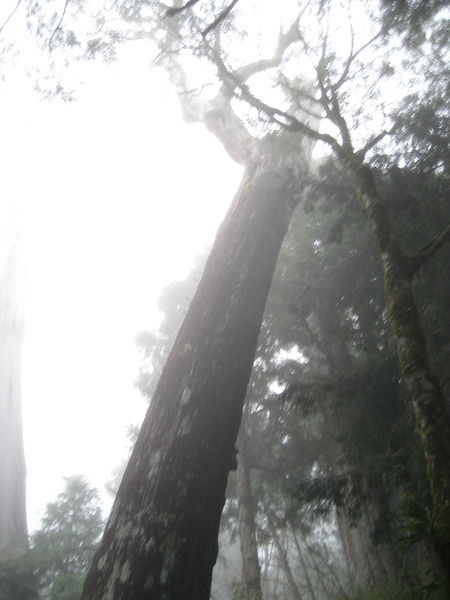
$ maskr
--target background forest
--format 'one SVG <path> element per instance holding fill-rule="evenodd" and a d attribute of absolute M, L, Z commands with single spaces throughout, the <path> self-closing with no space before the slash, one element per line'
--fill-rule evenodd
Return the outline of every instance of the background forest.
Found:
<path fill-rule="evenodd" d="M 314 164 L 303 205 L 296 212 L 281 253 L 266 308 L 237 447 L 237 471 L 231 473 L 222 523 L 214 598 L 228 597 L 231 576 L 235 597 L 247 598 L 252 574 L 247 572 L 248 581 L 241 579 L 239 544 L 244 549 L 256 540 L 263 597 L 301 598 L 350 597 L 352 588 L 364 597 L 422 598 L 440 587 L 439 568 L 431 546 L 429 495 L 420 444 L 392 345 L 383 298 L 382 275 L 373 246 L 345 174 L 326 161 Z M 399 204 L 391 207 L 407 245 L 419 223 L 423 238 L 413 240 L 419 247 L 449 219 L 448 202 L 436 188 L 421 189 L 421 198 L 429 197 L 425 205 L 416 198 L 422 176 L 391 166 L 377 175 Z M 160 298 L 165 317 L 159 333 L 142 332 L 137 339 L 147 361 L 137 385 L 150 396 L 197 283 L 205 257 L 201 257 L 187 280 L 170 285 Z M 449 259 L 447 247 L 424 270 L 414 289 L 426 308 L 421 316 L 429 332 L 436 370 L 448 390 L 448 318 L 449 283 L 441 278 Z M 434 302 L 424 301 L 433 282 L 440 284 Z"/>
<path fill-rule="evenodd" d="M 428 599 L 450 597 L 448 500 L 450 359 L 450 238 L 448 2 L 443 0 L 379 2 L 309 2 L 286 6 L 270 59 L 261 57 L 267 39 L 241 27 L 250 14 L 238 12 L 245 0 L 228 3 L 194 1 L 167 8 L 161 21 L 154 20 L 159 3 L 144 11 L 142 3 L 119 3 L 110 10 L 122 22 L 98 21 L 98 37 L 89 38 L 90 52 L 109 55 L 121 37 L 149 38 L 158 51 L 155 63 L 166 71 L 179 96 L 186 121 L 204 123 L 246 172 L 233 206 L 253 193 L 262 206 L 267 188 L 285 212 L 287 232 L 276 260 L 259 332 L 237 440 L 223 440 L 224 453 L 211 462 L 227 477 L 226 499 L 220 521 L 219 551 L 209 596 L 216 600 Z M 53 600 L 108 597 L 95 579 L 105 545 L 95 553 L 104 525 L 97 491 L 81 476 L 68 477 L 64 490 L 47 508 L 40 527 L 29 538 L 30 552 L 23 557 L 1 554 L 0 599 L 46 598 Z M 158 330 L 140 332 L 135 340 L 144 360 L 136 385 L 149 400 L 154 422 L 158 422 L 164 384 L 180 353 L 177 344 L 187 330 L 216 332 L 227 342 L 225 325 L 196 308 L 202 294 L 214 298 L 213 272 L 219 281 L 236 269 L 238 290 L 247 265 L 225 221 L 215 242 L 228 234 L 226 251 L 209 250 L 197 258 L 188 278 L 166 286 L 159 301 L 163 317 Z M 108 485 L 120 507 L 132 495 L 144 454 L 147 420 L 130 428 L 130 439 L 138 441 L 121 486 L 124 464 Z M 217 479 L 192 439 L 173 469 L 174 485 L 190 510 L 187 481 L 199 481 L 190 461 L 191 445 L 207 487 Z M 1 299 L 4 339 L 19 339 L 22 331 L 6 294 Z M 258 320 L 251 300 L 232 318 L 233 295 L 222 312 L 239 330 Z M 208 425 L 181 419 L 174 440 L 191 435 L 208 443 Z M 62 55 L 71 49 L 69 14 L 66 29 L 56 21 L 50 41 Z M 198 360 L 205 372 L 223 369 L 216 357 L 200 349 L 194 334 Z M 333 23 L 338 9 L 347 15 L 350 44 L 345 45 Z M 5 486 L 11 484 L 11 473 L 21 481 L 24 466 L 3 468 Z M 437 413 L 419 394 L 437 388 Z M 253 240 L 252 216 L 238 231 Z M 187 387 L 178 404 L 169 409 L 184 415 Z M 2 499 L 0 528 L 11 518 Z M 192 70 L 189 59 L 206 59 L 206 66 Z M 243 58 L 233 44 L 254 45 Z M 121 544 L 115 541 L 107 552 L 120 558 Z M 6 265 L 2 281 L 10 289 L 11 266 Z M 125 597 L 118 587 L 115 597 L 140 598 L 134 587 Z M 192 324 L 185 316 L 196 311 L 203 316 Z M 101 544 L 110 543 L 114 517 Z M 147 597 L 162 598 L 162 588 L 154 588 Z M 171 598 L 181 598 L 177 576 Z M 134 578 L 121 571 L 120 586 Z M 228 247 L 235 250 L 237 269 L 231 262 Z M 269 221 L 265 236 L 280 226 Z M 425 377 L 414 360 L 427 364 Z M 21 528 L 18 545 L 28 546 Z M 414 350 L 408 355 L 407 342 L 414 339 Z M 212 435 L 222 449 L 221 433 Z M 121 523 L 132 522 L 126 513 Z"/>

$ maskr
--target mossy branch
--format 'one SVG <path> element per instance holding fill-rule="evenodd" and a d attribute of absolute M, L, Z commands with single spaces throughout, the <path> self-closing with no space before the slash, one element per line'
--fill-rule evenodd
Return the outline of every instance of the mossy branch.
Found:
<path fill-rule="evenodd" d="M 444 244 L 450 241 L 450 224 L 442 233 L 436 236 L 426 244 L 415 254 L 410 259 L 410 266 L 412 274 L 415 275 L 425 263 L 435 255 L 441 248 Z"/>

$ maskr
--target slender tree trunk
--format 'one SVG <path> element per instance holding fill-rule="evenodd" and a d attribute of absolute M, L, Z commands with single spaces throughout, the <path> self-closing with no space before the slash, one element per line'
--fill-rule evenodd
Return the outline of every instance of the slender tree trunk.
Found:
<path fill-rule="evenodd" d="M 278 598 L 280 594 L 279 590 L 282 584 L 281 569 L 279 561 L 275 560 L 275 564 L 272 568 L 272 566 L 274 555 L 274 545 L 272 544 L 270 555 L 270 561 L 266 562 L 268 566 L 264 574 L 263 581 L 266 582 L 265 589 L 265 593 L 269 595 L 269 597 Z"/>
<path fill-rule="evenodd" d="M 120 487 L 102 540 L 85 583 L 82 600 L 106 599 L 149 600 L 209 600 L 211 576 L 217 553 L 217 538 L 226 485 L 265 304 L 280 248 L 295 205 L 295 190 L 306 170 L 306 152 L 295 171 L 266 149 L 262 162 L 246 172 L 241 186 L 218 234 L 202 278 L 160 380 Z"/>
<path fill-rule="evenodd" d="M 375 498 L 368 500 L 361 510 L 362 513 L 356 526 L 352 525 L 344 509 L 337 508 L 337 519 L 339 536 L 346 561 L 351 584 L 354 588 L 370 586 L 385 581 L 399 573 L 396 562 L 389 548 L 385 545 L 376 545 L 373 541 L 374 520 L 378 515 L 378 506 Z M 389 563 L 389 558 L 393 560 Z"/>
<path fill-rule="evenodd" d="M 306 564 L 301 547 L 296 534 L 295 525 L 291 522 L 291 527 L 292 535 L 295 545 L 299 559 L 299 561 L 302 566 L 305 580 L 308 591 L 310 596 L 310 600 L 318 600 L 309 574 L 309 569 L 310 567 Z"/>
<path fill-rule="evenodd" d="M 25 554 L 28 548 L 27 537 L 25 495 L 25 481 L 26 473 L 22 432 L 22 417 L 20 401 L 21 375 L 21 355 L 22 337 L 21 332 L 15 328 L 7 329 L 1 326 L 0 333 L 0 563 L 16 558 Z"/>
<path fill-rule="evenodd" d="M 242 581 L 245 598 L 249 600 L 261 600 L 262 596 L 261 587 L 261 577 L 257 543 L 256 538 L 256 530 L 251 489 L 250 472 L 247 455 L 247 438 L 244 426 L 242 428 L 239 437 L 236 480 L 238 503 L 238 524 L 240 545 L 242 562 Z"/>
<path fill-rule="evenodd" d="M 433 504 L 433 536 L 436 548 L 448 577 L 450 578 L 450 418 L 445 408 L 443 396 L 439 385 L 430 367 L 425 338 L 420 322 L 412 290 L 412 279 L 418 268 L 415 261 L 404 255 L 397 241 L 389 218 L 381 200 L 372 174 L 368 166 L 349 161 L 347 166 L 352 174 L 359 199 L 366 212 L 368 219 L 383 266 L 385 291 L 388 313 L 396 344 L 402 374 L 411 396 L 414 409 L 417 428 L 423 445 Z"/>
<path fill-rule="evenodd" d="M 264 555 L 261 566 L 262 568 L 262 575 L 261 580 L 263 587 L 263 593 L 269 595 L 276 596 L 279 574 L 280 569 L 278 563 L 273 566 L 273 555 L 274 549 L 273 544 L 266 544 L 262 549 Z"/>
<path fill-rule="evenodd" d="M 284 549 L 277 530 L 268 510 L 266 510 L 266 514 L 271 535 L 277 551 L 279 562 L 287 581 L 291 593 L 291 597 L 295 600 L 303 600 L 303 596 L 298 587 L 289 564 L 287 557 L 287 551 Z"/>
<path fill-rule="evenodd" d="M 363 483 L 366 499 L 361 508 L 361 514 L 356 523 L 350 524 L 346 507 L 337 507 L 336 517 L 340 539 L 346 562 L 348 574 L 353 587 L 365 587 L 378 583 L 398 574 L 396 557 L 386 544 L 376 544 L 373 535 L 377 522 L 383 513 L 379 495 L 374 485 L 365 477 Z M 316 299 L 314 309 L 308 318 L 308 323 L 322 355 L 326 357 L 326 365 L 321 364 L 319 368 L 330 374 L 341 375 L 349 372 L 353 369 L 352 359 L 333 316 L 333 308 L 326 297 Z M 336 441 L 342 436 L 342 426 L 326 414 L 323 419 L 328 440 L 331 473 L 342 476 L 342 466 L 338 463 L 341 452 L 340 444 Z"/>

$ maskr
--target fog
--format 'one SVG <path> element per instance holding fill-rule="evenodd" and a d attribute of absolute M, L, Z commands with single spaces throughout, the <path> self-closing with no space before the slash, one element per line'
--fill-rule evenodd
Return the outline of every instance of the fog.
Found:
<path fill-rule="evenodd" d="M 22 402 L 27 475 L 27 510 L 31 561 L 25 569 L 43 596 L 66 600 L 65 576 L 74 574 L 71 597 L 78 597 L 89 568 L 83 597 L 143 596 L 209 597 L 210 574 L 220 538 L 211 598 L 306 598 L 310 600 L 396 598 L 428 597 L 440 600 L 449 590 L 449 491 L 444 471 L 450 461 L 448 401 L 449 266 L 448 103 L 448 10 L 400 2 L 250 2 L 124 3 L 36 3 L 33 14 L 24 14 L 31 5 L 19 0 L 0 19 L 13 15 L 0 57 L 1 143 L 0 258 L 2 353 L 2 439 L 8 452 L 1 452 L 0 543 L 0 567 L 28 554 L 23 497 L 20 408 Z M 100 492 L 104 518 L 109 514 L 113 496 L 107 488 L 130 451 L 129 429 L 137 430 L 148 407 L 136 384 L 155 396 L 117 500 L 106 536 L 98 542 L 104 524 L 92 485 Z M 64 572 L 80 549 L 89 551 L 78 571 Z M 59 497 L 53 516 L 39 523 L 66 483 L 69 494 Z M 22 296 L 24 323 L 22 381 L 19 376 Z M 202 266 L 220 223 L 224 222 L 206 267 Z M 23 527 L 14 531 L 16 512 Z"/>
<path fill-rule="evenodd" d="M 77 88 L 77 102 L 46 101 L 30 93 L 22 95 L 13 87 L 4 89 L 4 98 L 9 110 L 2 113 L 2 156 L 5 214 L 20 228 L 26 272 L 26 298 L 23 379 L 24 434 L 28 475 L 27 486 L 29 530 L 36 528 L 43 508 L 63 486 L 62 477 L 83 473 L 102 492 L 112 470 L 120 464 L 128 447 L 127 427 L 140 421 L 147 405 L 133 385 L 141 360 L 133 340 L 141 330 L 157 328 L 160 318 L 155 304 L 163 287 L 171 281 L 185 277 L 195 255 L 211 242 L 237 187 L 242 170 L 229 159 L 219 144 L 199 126 L 188 126 L 183 123 L 177 101 L 159 73 L 149 69 L 144 61 L 123 61 L 111 66 L 86 67 L 84 82 Z"/>

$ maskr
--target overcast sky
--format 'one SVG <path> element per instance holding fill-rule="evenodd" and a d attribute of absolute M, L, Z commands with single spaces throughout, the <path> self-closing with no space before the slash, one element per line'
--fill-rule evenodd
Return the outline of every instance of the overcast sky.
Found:
<path fill-rule="evenodd" d="M 133 342 L 138 331 L 158 326 L 156 302 L 163 287 L 172 280 L 185 277 L 194 257 L 213 237 L 238 186 L 242 169 L 230 160 L 216 140 L 199 125 L 184 125 L 176 99 L 159 75 L 147 67 L 144 61 L 135 60 L 108 67 L 91 65 L 85 74 L 85 83 L 77 92 L 77 103 L 45 102 L 29 93 L 17 79 L 4 84 L 0 121 L 1 133 L 2 195 L 16 205 L 21 220 L 27 267 L 26 327 L 23 372 L 23 402 L 25 443 L 28 472 L 28 514 L 30 531 L 37 527 L 43 507 L 63 488 L 62 477 L 82 473 L 101 489 L 123 456 L 129 422 L 141 421 L 145 405 L 133 385 L 141 361 Z"/>

